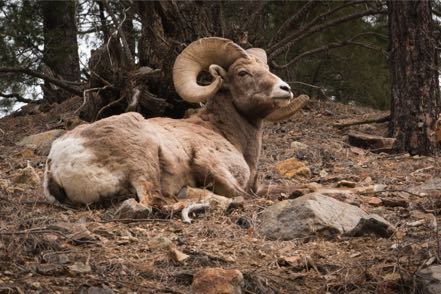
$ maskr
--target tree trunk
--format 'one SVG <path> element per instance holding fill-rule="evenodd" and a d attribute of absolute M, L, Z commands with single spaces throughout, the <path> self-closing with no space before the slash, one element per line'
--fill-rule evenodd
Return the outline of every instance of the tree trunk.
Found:
<path fill-rule="evenodd" d="M 130 4 L 134 14 L 138 16 L 142 24 L 141 37 L 138 44 L 139 64 L 132 64 L 124 57 L 128 51 L 134 52 L 134 43 L 131 37 L 133 26 L 130 22 L 132 18 L 131 11 L 127 16 L 126 23 L 121 26 L 125 36 L 112 34 L 111 41 L 105 40 L 105 45 L 92 53 L 89 63 L 91 74 L 89 81 L 89 87 L 95 89 L 86 93 L 85 98 L 86 102 L 80 113 L 81 118 L 89 121 L 93 121 L 111 115 L 127 111 L 138 111 L 146 117 L 161 116 L 182 117 L 187 109 L 193 105 L 182 100 L 175 92 L 172 79 L 172 70 L 176 57 L 188 44 L 202 37 L 215 36 L 223 36 L 231 39 L 242 45 L 241 40 L 247 41 L 239 27 L 232 22 L 224 23 L 223 14 L 224 7 L 221 2 L 213 1 L 135 1 Z M 100 6 L 101 14 L 110 8 L 103 0 L 98 2 Z M 201 74 L 201 83 L 212 78 L 208 75 Z M 124 38 L 128 46 L 122 46 Z M 225 36 L 223 32 L 229 32 Z"/>
<path fill-rule="evenodd" d="M 41 1 L 43 17 L 44 47 L 44 51 L 43 60 L 46 67 L 42 69 L 47 74 L 69 81 L 80 81 L 80 73 L 78 49 L 77 37 L 76 14 L 76 1 L 71 0 L 69 1 Z M 44 88 L 44 98 L 50 103 L 63 101 L 72 95 L 46 82 Z"/>
<path fill-rule="evenodd" d="M 142 37 L 138 47 L 140 66 L 146 65 L 156 69 L 161 69 L 161 74 L 157 80 L 152 79 L 149 84 L 149 89 L 158 96 L 166 99 L 169 104 L 173 106 L 165 112 L 165 115 L 173 117 L 181 117 L 190 104 L 185 102 L 175 93 L 172 80 L 172 70 L 174 62 L 178 54 L 191 42 L 203 37 L 216 36 L 229 38 L 241 45 L 240 41 L 241 33 L 240 29 L 233 30 L 233 23 L 228 24 L 232 27 L 226 27 L 225 20 L 223 14 L 223 4 L 219 1 L 138 1 L 136 9 L 142 24 Z"/>
<path fill-rule="evenodd" d="M 431 1 L 419 0 L 415 1 L 388 1 L 389 25 L 390 67 L 392 93 L 390 134 L 397 139 L 397 148 L 401 151 L 406 151 L 412 154 L 432 154 L 436 148 L 436 143 L 433 137 L 433 127 L 440 109 L 440 94 L 438 76 L 438 60 L 435 40 L 433 36 L 431 6 Z"/>

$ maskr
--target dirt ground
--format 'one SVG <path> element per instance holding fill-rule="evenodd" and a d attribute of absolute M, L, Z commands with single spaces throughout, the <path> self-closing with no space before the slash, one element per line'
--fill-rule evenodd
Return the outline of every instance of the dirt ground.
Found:
<path fill-rule="evenodd" d="M 243 207 L 227 213 L 208 211 L 198 214 L 192 224 L 184 224 L 178 216 L 165 217 L 157 215 L 154 219 L 119 221 L 112 219 L 112 214 L 119 205 L 117 201 L 92 207 L 77 208 L 49 205 L 43 197 L 41 185 L 36 178 L 21 180 L 28 164 L 42 178 L 45 156 L 31 149 L 14 145 L 24 136 L 56 128 L 69 128 L 75 116 L 73 112 L 82 102 L 73 98 L 45 114 L 28 106 L 27 115 L 17 115 L 0 119 L 0 293 L 113 293 L 190 293 L 193 275 L 203 267 L 217 267 L 239 269 L 246 279 L 243 293 L 418 293 L 419 287 L 416 270 L 439 262 L 440 254 L 438 228 L 441 195 L 439 190 L 422 197 L 410 189 L 441 175 L 440 158 L 397 154 L 375 153 L 348 145 L 346 135 L 349 129 L 375 134 L 385 134 L 386 124 L 372 124 L 342 129 L 331 126 L 338 120 L 377 112 L 371 109 L 326 102 L 313 101 L 303 110 L 285 123 L 266 123 L 260 169 L 262 183 L 296 185 L 301 189 L 311 183 L 317 183 L 325 187 L 335 187 L 340 180 L 348 180 L 359 186 L 379 184 L 385 185 L 385 192 L 356 193 L 350 201 L 367 211 L 379 214 L 397 227 L 396 233 L 388 239 L 372 236 L 323 239 L 314 237 L 289 241 L 268 241 L 257 233 L 259 214 L 264 208 L 280 200 L 297 196 L 286 193 L 270 197 L 247 199 Z M 312 178 L 282 179 L 275 170 L 276 163 L 292 157 L 300 159 L 311 169 Z M 189 256 L 183 263 L 171 258 L 168 247 L 161 244 L 171 242 L 179 250 Z M 294 141 L 306 144 L 308 148 L 300 150 L 293 149 Z"/>

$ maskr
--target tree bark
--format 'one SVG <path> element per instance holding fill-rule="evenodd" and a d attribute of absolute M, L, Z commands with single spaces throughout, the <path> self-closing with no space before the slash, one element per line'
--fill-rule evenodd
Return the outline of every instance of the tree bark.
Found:
<path fill-rule="evenodd" d="M 70 0 L 68 1 L 41 1 L 43 17 L 44 47 L 43 59 L 44 63 L 48 68 L 45 73 L 64 80 L 71 81 L 80 81 L 80 73 L 78 49 L 77 37 L 76 14 L 76 1 Z M 55 87 L 46 81 L 44 87 L 44 98 L 49 102 L 61 102 L 70 97 L 69 93 Z"/>
<path fill-rule="evenodd" d="M 165 112 L 165 116 L 178 117 L 182 117 L 189 104 L 185 102 L 175 93 L 172 80 L 172 68 L 177 55 L 191 42 L 203 37 L 216 36 L 222 36 L 233 40 L 240 44 L 240 36 L 241 32 L 235 31 L 228 27 L 226 29 L 222 13 L 223 9 L 222 2 L 214 1 L 137 1 L 136 11 L 140 18 L 142 24 L 141 39 L 138 50 L 140 66 L 148 66 L 157 69 L 161 69 L 161 75 L 159 75 L 157 80 L 151 79 L 148 85 L 150 90 L 158 96 L 166 99 L 169 104 L 173 106 Z"/>
<path fill-rule="evenodd" d="M 391 135 L 397 139 L 397 148 L 401 151 L 406 151 L 412 154 L 432 154 L 436 149 L 436 143 L 433 137 L 433 127 L 440 109 L 440 95 L 438 75 L 438 59 L 435 40 L 432 34 L 433 30 L 433 23 L 431 11 L 431 1 L 419 0 L 415 1 L 388 1 L 390 65 L 392 95 L 390 131 Z"/>

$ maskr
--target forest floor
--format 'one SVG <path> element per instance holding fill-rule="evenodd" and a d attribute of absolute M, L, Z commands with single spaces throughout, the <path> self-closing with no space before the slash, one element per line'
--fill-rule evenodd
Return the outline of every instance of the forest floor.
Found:
<path fill-rule="evenodd" d="M 244 293 L 418 293 L 418 281 L 416 273 L 419 269 L 439 262 L 440 246 L 437 230 L 441 205 L 440 190 L 421 196 L 412 189 L 441 175 L 440 158 L 399 154 L 375 153 L 348 145 L 346 136 L 349 129 L 380 135 L 385 135 L 386 123 L 338 129 L 331 125 L 337 120 L 358 117 L 367 113 L 380 113 L 375 110 L 329 102 L 314 101 L 288 121 L 275 124 L 268 122 L 265 126 L 260 172 L 261 181 L 268 184 L 281 183 L 306 187 L 312 183 L 317 183 L 325 187 L 335 187 L 340 180 L 352 181 L 358 186 L 380 184 L 385 186 L 385 191 L 374 193 L 355 193 L 350 201 L 368 212 L 377 213 L 397 227 L 396 233 L 390 239 L 373 236 L 298 239 L 289 241 L 272 241 L 260 236 L 257 229 L 259 213 L 266 207 L 284 198 L 296 197 L 288 194 L 281 194 L 277 199 L 261 198 L 247 199 L 243 208 L 227 213 L 209 211 L 197 215 L 192 224 L 184 224 L 178 216 L 138 221 L 117 221 L 110 217 L 120 203 L 116 202 L 90 208 L 71 208 L 46 204 L 38 179 L 22 180 L 28 162 L 42 179 L 45 155 L 30 148 L 17 146 L 16 142 L 28 135 L 66 126 L 68 118 L 72 119 L 81 101 L 73 99 L 44 113 L 28 108 L 25 115 L 15 115 L 0 119 L 0 293 L 146 293 L 190 293 L 193 276 L 199 270 L 206 267 L 217 267 L 237 269 L 243 273 L 245 280 Z M 312 178 L 281 179 L 275 168 L 276 163 L 292 157 L 300 158 L 311 170 Z M 169 242 L 189 256 L 183 263 L 171 259 L 168 247 L 160 244 Z M 309 146 L 301 151 L 293 149 L 294 140 Z"/>

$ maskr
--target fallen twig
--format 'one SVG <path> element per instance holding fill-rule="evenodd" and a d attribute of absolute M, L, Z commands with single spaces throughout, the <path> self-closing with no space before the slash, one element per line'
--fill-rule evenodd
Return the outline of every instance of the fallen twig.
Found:
<path fill-rule="evenodd" d="M 100 223 L 104 223 L 121 222 L 169 222 L 172 220 L 168 219 L 162 219 L 144 218 L 137 219 L 129 218 L 122 218 L 120 219 L 112 219 L 100 221 Z"/>
<path fill-rule="evenodd" d="M 388 121 L 390 118 L 390 114 L 388 113 L 380 113 L 382 114 L 367 115 L 360 118 L 356 118 L 346 119 L 340 120 L 334 123 L 333 124 L 334 127 L 341 128 L 349 126 L 366 124 L 373 123 L 380 123 Z"/>
<path fill-rule="evenodd" d="M 181 213 L 182 219 L 184 223 L 188 223 L 190 224 L 192 220 L 192 219 L 187 215 L 193 211 L 204 209 L 208 209 L 210 206 L 209 202 L 207 201 L 208 202 L 197 203 L 193 203 L 184 208 Z"/>

